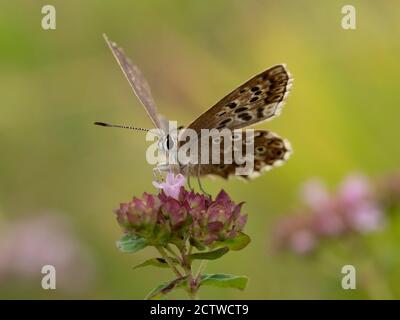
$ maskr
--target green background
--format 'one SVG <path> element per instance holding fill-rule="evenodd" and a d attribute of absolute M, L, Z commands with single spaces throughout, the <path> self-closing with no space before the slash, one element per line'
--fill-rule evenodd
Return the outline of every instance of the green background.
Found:
<path fill-rule="evenodd" d="M 149 144 L 142 133 L 104 129 L 91 125 L 95 121 L 106 121 L 150 128 L 151 124 L 123 76 L 102 37 L 103 32 L 124 48 L 127 54 L 142 70 L 149 82 L 160 111 L 181 124 L 187 124 L 239 84 L 272 65 L 286 63 L 294 79 L 293 87 L 281 117 L 257 127 L 271 129 L 291 142 L 294 152 L 288 163 L 249 183 L 238 180 L 203 180 L 206 190 L 214 194 L 223 188 L 237 201 L 247 201 L 244 210 L 249 216 L 246 232 L 252 239 L 251 245 L 241 252 L 234 252 L 208 264 L 207 271 L 248 275 L 251 281 L 244 292 L 218 288 L 202 288 L 200 298 L 219 299 L 324 298 L 364 298 L 372 296 L 363 290 L 347 291 L 341 289 L 341 262 L 333 263 L 322 257 L 303 258 L 287 254 L 273 254 L 270 249 L 272 227 L 277 218 L 299 205 L 298 188 L 308 178 L 318 176 L 334 187 L 348 172 L 361 171 L 373 176 L 397 168 L 400 158 L 398 138 L 399 108 L 400 5 L 399 1 L 260 1 L 210 1 L 10 1 L 1 0 L 0 5 L 0 147 L 0 217 L 10 221 L 49 209 L 61 212 L 69 219 L 78 238 L 88 248 L 94 262 L 93 281 L 90 287 L 75 295 L 59 289 L 45 292 L 40 286 L 41 275 L 29 281 L 10 278 L 0 284 L 0 298 L 100 298 L 141 299 L 157 284 L 172 277 L 170 270 L 146 269 L 132 270 L 132 266 L 156 254 L 151 248 L 132 255 L 123 254 L 116 249 L 115 242 L 122 234 L 112 212 L 119 204 L 144 191 L 155 192 L 152 183 L 152 168 L 146 163 L 145 152 Z M 396 242 L 385 234 L 368 236 L 369 249 L 345 257 L 344 262 L 356 264 L 367 259 L 380 261 L 382 249 L 390 256 L 396 253 Z M 391 275 L 381 274 L 372 279 L 376 297 L 400 297 L 399 270 Z M 46 4 L 53 4 L 57 11 L 57 29 L 45 31 L 41 27 L 41 7 Z M 341 7 L 347 4 L 355 5 L 357 15 L 357 30 L 344 30 L 341 26 Z M 389 282 L 391 295 L 379 289 L 383 281 Z M 334 244 L 322 249 L 334 255 Z M 172 298 L 185 298 L 184 292 L 177 292 Z"/>

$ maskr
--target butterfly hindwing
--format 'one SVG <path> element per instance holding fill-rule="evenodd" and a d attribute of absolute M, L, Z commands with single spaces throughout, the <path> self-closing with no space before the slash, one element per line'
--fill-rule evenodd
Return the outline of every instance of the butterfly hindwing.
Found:
<path fill-rule="evenodd" d="M 289 157 L 291 153 L 291 148 L 289 142 L 286 140 L 269 131 L 263 130 L 254 130 L 254 171 L 248 175 L 243 175 L 244 178 L 253 178 L 258 176 L 261 172 L 266 171 L 276 166 L 282 165 Z M 195 175 L 199 174 L 200 176 L 209 175 L 215 175 L 226 179 L 231 175 L 236 175 L 236 168 L 244 166 L 246 164 L 236 164 L 234 160 L 234 155 L 232 150 L 226 151 L 223 141 L 220 142 L 220 164 L 211 164 L 211 160 L 209 164 L 202 164 L 199 169 L 197 165 L 192 166 L 190 173 L 191 175 Z M 242 157 L 245 157 L 246 153 L 246 135 L 244 131 L 239 131 L 242 136 L 241 138 L 242 148 Z M 232 154 L 233 163 L 229 164 L 224 163 L 224 160 L 226 152 L 231 152 Z M 233 134 L 232 139 L 237 139 L 236 135 L 237 131 Z"/>

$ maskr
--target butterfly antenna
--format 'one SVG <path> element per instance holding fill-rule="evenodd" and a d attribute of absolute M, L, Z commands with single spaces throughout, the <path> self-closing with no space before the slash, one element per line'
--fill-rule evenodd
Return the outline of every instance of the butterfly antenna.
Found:
<path fill-rule="evenodd" d="M 95 125 L 106 127 L 110 127 L 121 128 L 133 130 L 149 132 L 150 130 L 148 129 L 136 127 L 129 126 L 123 125 L 119 125 L 111 124 L 103 122 L 94 122 Z"/>

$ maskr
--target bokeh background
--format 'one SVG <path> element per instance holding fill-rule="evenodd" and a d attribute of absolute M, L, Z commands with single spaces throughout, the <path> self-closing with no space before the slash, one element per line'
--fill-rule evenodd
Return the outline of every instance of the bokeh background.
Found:
<path fill-rule="evenodd" d="M 145 161 L 146 140 L 142 133 L 103 129 L 92 125 L 93 121 L 105 121 L 150 127 L 151 123 L 124 78 L 102 37 L 103 32 L 120 45 L 142 70 L 151 85 L 157 103 L 162 113 L 182 124 L 186 124 L 248 78 L 274 64 L 286 63 L 294 78 L 294 85 L 282 115 L 273 121 L 261 124 L 259 128 L 269 128 L 290 140 L 295 152 L 288 163 L 249 183 L 238 181 L 204 180 L 205 189 L 214 194 L 223 188 L 237 201 L 246 201 L 245 210 L 250 216 L 245 230 L 252 238 L 252 244 L 243 251 L 230 253 L 220 260 L 208 263 L 208 271 L 248 275 L 251 281 L 244 292 L 214 288 L 201 288 L 201 298 L 219 299 L 324 298 L 400 298 L 400 268 L 390 274 L 376 271 L 370 280 L 376 289 L 372 295 L 363 289 L 346 291 L 340 287 L 342 262 L 356 265 L 363 273 L 361 260 L 384 261 L 398 255 L 399 226 L 367 237 L 368 249 L 363 247 L 335 263 L 330 259 L 271 253 L 270 249 L 272 229 L 277 219 L 300 204 L 298 188 L 306 180 L 316 175 L 335 187 L 348 172 L 358 171 L 372 176 L 398 169 L 400 158 L 398 124 L 400 117 L 399 75 L 400 71 L 400 4 L 396 1 L 310 1 L 223 0 L 215 1 L 158 0 L 144 1 L 1 1 L 0 12 L 0 147 L 0 298 L 39 298 L 142 299 L 148 291 L 160 282 L 171 278 L 170 270 L 146 269 L 132 270 L 132 266 L 156 254 L 151 248 L 130 256 L 119 252 L 114 243 L 122 234 L 112 211 L 118 204 L 146 191 L 155 192 L 152 183 L 152 169 Z M 42 262 L 59 266 L 56 290 L 43 290 L 40 284 Z M 46 31 L 41 28 L 41 7 L 46 4 L 55 5 L 57 12 L 57 29 Z M 341 26 L 341 7 L 347 4 L 353 4 L 357 11 L 357 30 L 344 30 Z M 329 256 L 336 251 L 334 243 L 321 249 Z M 171 298 L 185 298 L 184 292 L 177 292 Z"/>

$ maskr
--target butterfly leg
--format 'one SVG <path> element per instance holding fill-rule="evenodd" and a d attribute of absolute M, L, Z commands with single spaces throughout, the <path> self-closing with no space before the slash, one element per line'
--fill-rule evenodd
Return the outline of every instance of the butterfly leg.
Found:
<path fill-rule="evenodd" d="M 194 189 L 191 184 L 190 175 L 187 175 L 187 181 L 189 189 L 193 192 L 194 192 Z"/>
<path fill-rule="evenodd" d="M 187 165 L 185 165 L 181 171 L 184 172 L 184 175 L 187 179 L 187 184 L 189 189 L 190 189 L 193 193 L 194 189 L 191 184 L 190 169 L 190 167 L 188 163 Z"/>
<path fill-rule="evenodd" d="M 203 193 L 207 196 L 211 198 L 211 195 L 205 191 L 202 185 L 200 177 L 200 165 L 198 165 L 197 176 L 196 174 L 198 184 L 201 191 Z"/>

